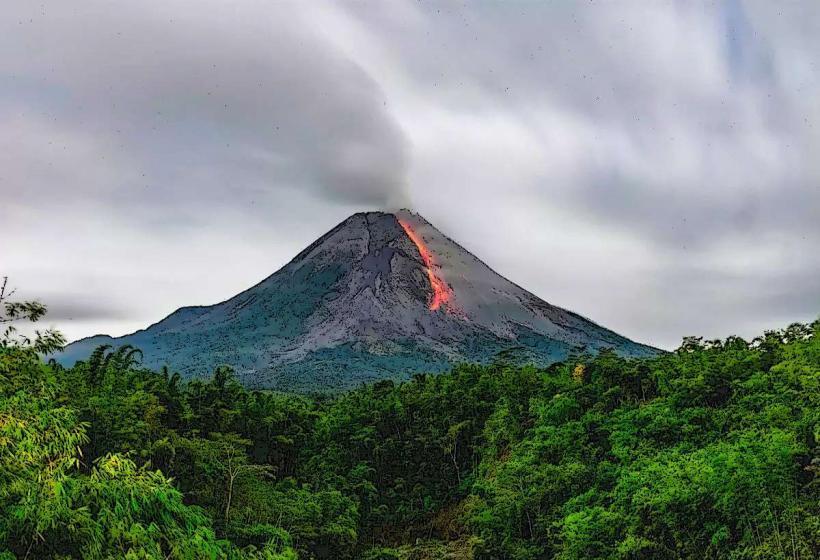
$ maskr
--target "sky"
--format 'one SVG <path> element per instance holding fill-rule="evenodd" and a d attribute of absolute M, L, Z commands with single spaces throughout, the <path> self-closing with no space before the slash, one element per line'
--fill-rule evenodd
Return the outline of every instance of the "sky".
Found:
<path fill-rule="evenodd" d="M 153 323 L 181 306 L 221 302 L 274 272 L 311 242 L 355 211 L 410 207 L 506 277 L 553 304 L 568 308 L 635 340 L 671 350 L 687 335 L 748 337 L 820 316 L 820 2 L 783 2 L 416 2 L 271 2 L 267 0 L 145 0 L 127 3 L 89 0 L 9 0 L 0 21 L 0 276 L 8 275 L 20 298 L 36 298 L 50 306 L 46 321 L 74 339 L 97 333 L 122 335 Z"/>

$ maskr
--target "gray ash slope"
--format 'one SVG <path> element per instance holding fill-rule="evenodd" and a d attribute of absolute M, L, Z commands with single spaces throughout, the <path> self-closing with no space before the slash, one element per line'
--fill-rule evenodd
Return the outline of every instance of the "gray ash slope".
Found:
<path fill-rule="evenodd" d="M 224 302 L 210 306 L 182 308 L 150 327 L 122 337 L 95 336 L 70 344 L 58 358 L 66 366 L 86 357 L 100 344 L 132 345 L 144 351 L 143 365 L 156 369 L 166 364 L 187 378 L 208 376 L 217 365 L 232 365 L 242 383 L 249 387 L 296 391 L 339 391 L 380 379 L 403 380 L 418 372 L 439 372 L 458 362 L 485 362 L 508 350 L 520 360 L 545 365 L 566 358 L 572 351 L 612 348 L 624 356 L 656 355 L 657 349 L 635 343 L 576 314 L 550 304 L 502 277 L 416 214 L 402 211 L 395 213 L 374 212 L 354 214 L 315 242 L 280 270 L 249 289 Z M 436 286 L 443 303 L 436 308 Z"/>

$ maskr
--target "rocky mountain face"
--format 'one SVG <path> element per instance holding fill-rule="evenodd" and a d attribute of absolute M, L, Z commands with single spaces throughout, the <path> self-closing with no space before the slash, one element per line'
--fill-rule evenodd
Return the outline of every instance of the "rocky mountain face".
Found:
<path fill-rule="evenodd" d="M 187 378 L 208 376 L 217 365 L 231 365 L 245 386 L 290 391 L 339 391 L 380 379 L 403 380 L 419 372 L 439 372 L 458 362 L 487 362 L 503 352 L 519 360 L 544 365 L 566 358 L 571 352 L 612 348 L 625 357 L 657 354 L 658 350 L 635 343 L 576 314 L 550 304 L 502 277 L 418 215 L 408 211 L 392 213 L 376 212 L 354 214 L 315 242 L 281 269 L 258 284 L 217 305 L 181 308 L 156 324 L 124 337 L 95 336 L 70 344 L 58 359 L 67 366 L 87 357 L 99 344 L 132 345 L 144 351 L 144 366 L 155 368 L 167 365 Z"/>

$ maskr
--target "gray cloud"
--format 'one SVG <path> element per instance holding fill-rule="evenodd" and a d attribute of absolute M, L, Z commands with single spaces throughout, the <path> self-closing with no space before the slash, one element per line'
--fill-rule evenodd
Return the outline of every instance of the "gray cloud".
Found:
<path fill-rule="evenodd" d="M 48 3 L 43 7 L 18 3 L 6 17 L 0 45 L 4 53 L 0 66 L 12 95 L 3 108 L 6 118 L 14 123 L 6 142 L 28 141 L 25 157 L 9 151 L 3 179 L 19 200 L 34 204 L 83 196 L 108 206 L 128 205 L 126 216 L 139 217 L 167 207 L 177 220 L 180 205 L 197 212 L 228 200 L 285 197 L 287 190 L 299 189 L 351 203 L 380 206 L 402 197 L 406 188 L 407 144 L 388 111 L 378 85 L 352 61 L 330 48 L 307 22 L 282 17 L 283 13 L 259 14 L 259 6 L 249 2 L 235 9 L 216 3 L 201 6 L 202 14 L 193 14 L 183 5 L 156 7 L 119 6 L 93 1 L 78 4 Z"/>
<path fill-rule="evenodd" d="M 57 294 L 45 294 L 40 297 L 47 305 L 47 315 L 48 321 L 58 323 L 66 321 L 113 320 L 120 320 L 127 319 L 134 311 L 105 304 L 101 302 L 89 299 L 86 294 L 71 294 L 59 293 Z"/>
<path fill-rule="evenodd" d="M 70 336 L 140 327 L 181 305 L 217 302 L 264 277 L 351 211 L 411 204 L 498 270 L 553 303 L 569 307 L 634 338 L 671 348 L 686 334 L 752 336 L 761 329 L 814 318 L 820 309 L 820 261 L 814 256 L 820 240 L 820 74 L 820 8 L 812 1 L 781 4 L 729 0 L 706 5 L 667 2 L 476 4 L 394 2 L 335 3 L 203 2 L 195 10 L 180 1 L 121 5 L 85 0 L 78 2 L 12 3 L 0 21 L 0 150 L 1 229 L 15 241 L 2 255 L 9 273 L 34 294 L 61 292 L 98 310 L 67 328 Z"/>
<path fill-rule="evenodd" d="M 438 2 L 420 9 L 415 28 L 393 18 L 391 9 L 383 7 L 372 27 L 399 52 L 397 58 L 408 64 L 408 71 L 453 113 L 471 113 L 477 119 L 502 113 L 534 146 L 531 194 L 620 227 L 626 227 L 644 238 L 676 248 L 714 242 L 715 237 L 789 228 L 799 231 L 814 230 L 820 204 L 816 186 L 820 180 L 812 149 L 817 145 L 816 98 L 805 93 L 818 89 L 817 79 L 809 77 L 800 90 L 790 83 L 801 59 L 813 68 L 819 56 L 807 50 L 811 43 L 798 44 L 790 62 L 783 56 L 779 33 L 774 35 L 765 19 L 778 19 L 775 14 L 759 15 L 740 2 L 730 1 L 709 6 L 689 6 L 673 3 L 605 3 L 587 8 L 572 4 L 527 4 L 512 8 L 493 5 L 440 7 Z M 361 8 L 361 19 L 370 19 L 370 9 Z M 423 33 L 435 38 L 421 42 L 414 39 Z M 797 10 L 788 21 L 806 15 Z"/>

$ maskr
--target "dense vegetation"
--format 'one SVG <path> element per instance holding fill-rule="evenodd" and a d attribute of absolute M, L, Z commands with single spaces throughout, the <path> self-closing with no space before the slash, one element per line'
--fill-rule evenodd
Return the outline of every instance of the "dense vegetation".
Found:
<path fill-rule="evenodd" d="M 291 396 L 242 389 L 228 368 L 218 368 L 209 380 L 181 383 L 177 373 L 142 369 L 137 348 L 101 349 L 69 370 L 39 357 L 63 343 L 58 334 L 47 331 L 26 340 L 7 330 L 0 343 L 0 558 L 114 558 L 415 559 L 774 558 L 820 558 L 820 321 L 768 333 L 752 341 L 686 339 L 679 350 L 653 359 L 624 360 L 607 351 L 595 357 L 580 355 L 546 369 L 508 365 L 501 356 L 492 366 L 463 365 L 441 376 L 418 376 L 406 383 L 381 382 L 334 398 Z M 42 316 L 42 305 L 5 303 L 3 321 Z"/>

